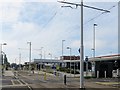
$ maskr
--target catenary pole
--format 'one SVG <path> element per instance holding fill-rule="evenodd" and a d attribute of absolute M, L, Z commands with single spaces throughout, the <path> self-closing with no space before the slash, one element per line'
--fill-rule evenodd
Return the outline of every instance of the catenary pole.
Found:
<path fill-rule="evenodd" d="M 80 88 L 84 88 L 84 83 L 83 85 L 84 80 L 82 79 L 84 79 L 84 75 L 83 70 L 84 72 L 83 68 L 84 64 L 83 66 L 84 62 L 83 64 L 84 58 L 84 52 L 83 47 L 84 49 L 83 40 L 83 0 L 81 0 L 81 45 L 80 50 L 81 48 L 80 59 Z"/>
<path fill-rule="evenodd" d="M 81 49 L 80 56 L 80 88 L 84 88 L 84 72 L 83 68 L 84 62 L 84 51 L 83 38 L 83 7 L 94 9 L 100 11 L 106 12 L 110 12 L 110 11 L 99 8 L 94 7 L 92 6 L 88 6 L 83 4 L 83 0 L 81 0 L 81 4 L 71 3 L 72 2 L 59 1 L 57 2 L 68 4 L 77 6 L 81 6 L 81 34 L 80 32 L 81 38 L 81 42 L 80 51 Z"/>

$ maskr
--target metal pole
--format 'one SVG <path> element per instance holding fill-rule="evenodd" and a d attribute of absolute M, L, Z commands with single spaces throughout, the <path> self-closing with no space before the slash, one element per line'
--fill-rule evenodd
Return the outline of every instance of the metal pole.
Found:
<path fill-rule="evenodd" d="M 0 64 L 2 64 L 2 44 L 0 44 L 1 49 L 0 53 L 0 57 L 1 59 Z"/>
<path fill-rule="evenodd" d="M 92 71 L 93 73 L 93 77 L 94 75 L 94 68 L 95 56 L 95 28 L 97 25 L 98 24 L 94 24 L 93 27 L 93 64 L 92 62 L 93 66 L 92 65 L 93 69 Z"/>
<path fill-rule="evenodd" d="M 80 59 L 80 88 L 83 88 L 84 87 L 83 83 L 84 79 L 83 80 L 84 77 L 84 75 L 83 72 L 84 74 L 83 70 L 83 66 L 84 62 L 83 64 L 84 56 L 84 52 L 83 47 L 84 49 L 83 42 L 83 6 L 89 8 L 97 10 L 106 12 L 110 12 L 110 11 L 98 8 L 90 6 L 84 5 L 83 4 L 83 0 L 81 0 L 81 4 L 72 3 L 63 1 L 59 1 L 57 2 L 69 4 L 77 6 L 81 6 L 81 46 L 80 50 L 81 48 Z"/>
<path fill-rule="evenodd" d="M 30 43 L 30 58 L 29 56 L 30 64 L 29 62 L 30 66 L 30 68 L 29 66 L 31 72 L 31 41 Z"/>
<path fill-rule="evenodd" d="M 51 55 L 51 60 L 52 58 L 52 53 Z"/>
<path fill-rule="evenodd" d="M 95 59 L 95 26 L 97 26 L 97 24 L 94 24 L 93 27 L 93 56 Z"/>
<path fill-rule="evenodd" d="M 31 62 L 31 42 L 28 42 L 29 46 L 29 74 L 31 71 L 31 64 L 30 66 Z"/>
<path fill-rule="evenodd" d="M 42 51 L 43 47 L 41 47 L 41 60 L 42 58 Z"/>
<path fill-rule="evenodd" d="M 52 54 L 51 53 L 47 54 L 50 55 L 50 59 L 52 59 Z"/>
<path fill-rule="evenodd" d="M 1 55 L 2 53 L 2 44 L 0 44 L 1 46 Z"/>
<path fill-rule="evenodd" d="M 0 60 L 1 58 L 0 63 L 2 67 L 2 74 L 0 75 L 3 75 L 4 71 L 3 64 L 4 66 L 3 62 L 4 58 L 2 61 L 2 53 L 6 54 L 2 51 L 2 45 L 7 45 L 7 43 L 2 43 L 4 44 L 0 44 L 1 46 L 0 58 Z"/>
<path fill-rule="evenodd" d="M 0 65 L 2 68 L 1 73 L 2 71 L 1 76 L 3 76 L 3 66 L 2 53 L 2 44 L 0 44 L 1 49 L 0 54 Z"/>
<path fill-rule="evenodd" d="M 74 57 L 74 78 L 75 76 L 75 55 Z"/>
<path fill-rule="evenodd" d="M 71 47 L 70 49 L 70 78 L 71 76 Z"/>
<path fill-rule="evenodd" d="M 21 53 L 19 53 L 19 69 L 21 69 Z"/>
<path fill-rule="evenodd" d="M 44 52 L 44 60 L 45 58 L 45 50 Z"/>
<path fill-rule="evenodd" d="M 84 73 L 83 66 L 84 62 L 83 64 L 84 56 L 84 52 L 83 47 L 84 49 L 83 42 L 83 0 L 81 0 L 81 46 L 80 50 L 81 48 L 80 59 L 80 88 L 84 88 L 84 82 L 83 84 L 84 80 Z"/>
<path fill-rule="evenodd" d="M 66 40 L 62 40 L 62 64 L 63 64 L 63 42 Z M 62 65 L 62 66 L 63 66 L 63 65 Z"/>
<path fill-rule="evenodd" d="M 66 48 L 70 50 L 70 78 L 71 76 L 71 48 L 69 47 Z"/>
<path fill-rule="evenodd" d="M 18 48 L 19 50 L 19 70 L 21 69 L 21 65 L 20 67 L 21 61 L 21 57 L 20 48 Z"/>

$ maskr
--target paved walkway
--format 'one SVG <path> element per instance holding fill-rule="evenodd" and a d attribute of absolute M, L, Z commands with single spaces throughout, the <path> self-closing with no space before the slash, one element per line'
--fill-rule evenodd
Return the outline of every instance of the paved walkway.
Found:
<path fill-rule="evenodd" d="M 115 86 L 113 85 L 120 84 L 120 81 L 119 83 L 117 82 L 112 82 L 114 81 L 108 82 L 101 82 L 97 81 L 99 82 L 91 81 L 87 81 L 89 82 L 85 82 L 85 87 L 90 88 L 112 88 L 113 89 L 117 87 L 113 87 Z M 59 73 L 59 76 L 63 76 L 66 75 L 68 77 L 74 77 L 74 74 L 72 74 L 61 72 L 56 72 Z M 40 72 L 36 71 L 35 72 L 35 73 L 44 74 L 46 72 L 38 71 Z M 79 84 L 79 83 L 74 84 L 76 83 L 71 84 L 73 85 L 77 85 L 78 88 Z M 75 76 L 75 77 L 79 77 L 79 74 L 78 74 L 76 75 Z M 55 74 L 47 73 L 49 75 L 53 75 Z"/>
<path fill-rule="evenodd" d="M 58 76 L 62 76 L 66 75 L 68 77 L 79 77 L 81 75 L 79 74 L 74 74 L 76 75 L 73 74 L 61 72 L 57 71 L 56 73 L 60 75 Z M 46 72 L 40 71 L 34 71 L 34 73 L 39 74 L 44 74 Z M 56 74 L 48 73 L 46 74 L 50 75 L 54 75 Z"/>
<path fill-rule="evenodd" d="M 4 71 L 4 76 L 14 76 L 14 75 L 13 71 Z"/>
<path fill-rule="evenodd" d="M 85 80 L 85 88 L 102 88 L 103 89 L 103 88 L 111 88 L 112 89 L 115 90 L 114 88 L 116 87 L 113 87 L 113 86 L 107 83 L 107 84 L 106 83 L 104 84 L 104 82 L 97 82 L 92 80 Z M 73 87 L 73 88 L 76 88 L 76 87 L 79 88 L 79 85 L 80 85 L 79 82 L 70 82 L 70 85 L 68 84 L 66 87 Z M 14 74 L 13 71 L 5 71 L 4 76 L 14 76 Z M 70 76 L 70 74 L 64 73 L 63 72 L 59 72 L 60 75 L 63 75 L 59 77 L 61 77 L 66 74 L 68 78 Z M 34 72 L 35 74 L 45 74 L 45 72 L 42 71 L 36 71 Z M 55 74 L 47 73 L 47 75 L 50 75 L 53 76 Z M 60 85 L 62 87 L 62 85 L 59 84 L 63 84 L 63 83 L 58 84 L 58 86 Z M 71 74 L 71 75 L 73 78 L 74 74 Z M 112 81 L 110 82 L 111 83 Z M 27 72 L 27 71 L 26 71 Z M 31 72 L 32 73 L 32 72 Z M 77 78 L 76 79 L 77 79 Z M 114 83 L 113 83 L 114 84 Z M 52 86 L 52 85 L 51 85 Z M 64 85 L 63 85 L 64 86 Z"/>

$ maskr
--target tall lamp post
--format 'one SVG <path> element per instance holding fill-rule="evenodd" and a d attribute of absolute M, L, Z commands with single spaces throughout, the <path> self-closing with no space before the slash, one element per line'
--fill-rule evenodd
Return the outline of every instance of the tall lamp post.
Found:
<path fill-rule="evenodd" d="M 95 59 L 95 29 L 97 28 L 94 28 L 98 25 L 97 24 L 93 24 L 93 56 Z"/>
<path fill-rule="evenodd" d="M 63 65 L 63 44 L 65 41 L 66 40 L 62 40 L 62 67 Z"/>
<path fill-rule="evenodd" d="M 95 28 L 97 25 L 98 24 L 93 24 L 93 49 L 92 47 L 93 53 L 93 60 L 92 67 L 92 71 L 93 73 L 92 74 L 94 75 L 94 68 L 95 56 Z"/>
<path fill-rule="evenodd" d="M 80 44 L 81 42 L 80 51 L 81 49 L 80 58 L 80 88 L 84 88 L 84 68 L 83 70 L 84 62 L 84 50 L 83 37 L 83 0 L 81 0 L 81 34 L 80 32 L 81 36 L 81 39 Z"/>
<path fill-rule="evenodd" d="M 52 60 L 52 54 L 51 53 L 47 54 L 50 55 L 50 56 Z"/>
<path fill-rule="evenodd" d="M 1 55 L 2 53 L 2 47 L 3 45 L 7 45 L 7 43 L 3 43 L 2 45 L 1 43 Z"/>
<path fill-rule="evenodd" d="M 0 63 L 2 67 L 2 74 L 0 75 L 3 75 L 3 69 L 4 71 L 3 66 L 2 53 L 3 53 L 2 48 L 3 45 L 7 45 L 7 43 L 2 43 L 4 44 L 0 44 L 1 45 L 0 58 Z"/>
<path fill-rule="evenodd" d="M 70 50 L 70 78 L 71 76 L 71 48 L 69 47 L 66 48 Z"/>
<path fill-rule="evenodd" d="M 31 71 L 31 42 L 27 42 L 28 45 L 29 43 L 29 75 Z"/>
<path fill-rule="evenodd" d="M 85 7 L 97 10 L 106 12 L 110 12 L 110 11 L 99 8 L 94 7 L 86 5 L 83 4 L 83 0 L 81 0 L 81 4 L 74 3 L 63 1 L 59 1 L 57 2 L 64 3 L 72 5 L 75 5 L 76 7 L 81 6 L 81 43 L 80 50 L 81 48 L 80 59 L 80 88 L 84 88 L 84 75 L 83 70 L 84 62 L 83 64 L 84 58 L 84 51 L 83 38 L 83 7 Z M 68 7 L 70 7 L 69 5 Z"/>
<path fill-rule="evenodd" d="M 40 51 L 41 49 L 41 60 L 42 58 L 42 51 L 43 47 L 41 47 Z"/>
<path fill-rule="evenodd" d="M 19 71 L 21 68 L 21 55 L 20 48 L 18 48 L 19 50 Z"/>

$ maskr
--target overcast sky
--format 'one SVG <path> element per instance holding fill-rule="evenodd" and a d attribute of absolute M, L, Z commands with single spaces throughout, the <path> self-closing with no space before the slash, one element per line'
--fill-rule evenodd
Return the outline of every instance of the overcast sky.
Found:
<path fill-rule="evenodd" d="M 61 6 L 67 6 L 66 4 L 62 4 L 57 2 L 57 0 L 33 0 L 28 0 L 16 0 L 18 1 L 10 0 L 4 0 L 6 1 L 0 3 L 0 28 L 1 26 L 0 35 L 1 39 L 0 43 L 2 43 L 6 42 L 8 44 L 5 46 L 3 46 L 3 50 L 7 55 L 8 59 L 11 63 L 16 61 L 18 64 L 19 58 L 19 53 L 21 53 L 22 63 L 23 63 L 29 60 L 29 49 L 28 51 L 29 45 L 28 46 L 27 42 L 31 42 L 32 44 L 32 59 L 36 58 L 40 58 L 40 55 L 41 51 L 36 49 L 44 48 L 42 50 L 43 58 L 50 58 L 49 53 L 51 53 L 53 58 L 61 56 L 62 51 L 62 40 L 65 40 L 64 45 L 64 55 L 68 55 L 71 53 L 65 48 L 68 46 L 72 48 L 72 55 L 79 55 L 78 50 L 80 46 L 80 17 L 81 19 L 80 12 L 80 7 L 71 6 L 74 8 L 61 8 Z M 96 56 L 115 54 L 119 53 L 118 52 L 118 4 L 118 0 L 116 0 L 117 2 L 111 2 L 114 0 L 109 0 L 106 2 L 98 2 L 94 0 L 90 1 L 92 2 L 85 2 L 86 5 L 94 6 L 100 8 L 106 9 L 106 10 L 110 9 L 111 12 L 100 15 L 102 12 L 100 11 L 84 8 L 84 56 L 87 56 L 92 57 L 93 37 L 93 24 L 95 23 L 99 25 L 96 28 Z M 79 3 L 78 0 L 67 0 L 65 1 L 75 2 Z M 94 19 L 93 20 L 94 17 L 98 17 Z M 21 48 L 20 50 L 17 48 Z"/>

